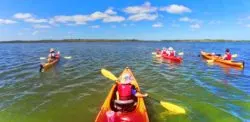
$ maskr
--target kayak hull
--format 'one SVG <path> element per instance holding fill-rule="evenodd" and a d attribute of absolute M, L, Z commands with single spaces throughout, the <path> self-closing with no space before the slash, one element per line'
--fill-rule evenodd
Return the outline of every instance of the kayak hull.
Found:
<path fill-rule="evenodd" d="M 134 110 L 130 112 L 115 112 L 114 115 L 114 122 L 149 122 L 149 120 L 146 107 L 143 98 L 137 98 L 137 104 Z M 97 116 L 95 120 L 95 122 L 108 122 L 108 119 L 106 115 L 107 112 L 112 110 L 112 107 L 111 107 L 113 103 L 112 100 L 114 99 L 112 99 L 115 94 L 116 90 L 115 90 L 117 85 L 115 84 L 114 84 L 111 89 L 102 106 L 100 111 Z M 132 78 L 133 79 L 132 83 L 136 88 L 140 93 L 140 89 L 138 84 L 135 78 Z M 121 76 L 124 73 L 129 73 L 134 77 L 133 74 L 129 68 L 127 68 L 122 72 Z"/>
<path fill-rule="evenodd" d="M 240 62 L 229 60 L 225 60 L 218 56 L 214 55 L 210 54 L 212 53 L 206 53 L 208 52 L 201 51 L 201 56 L 206 59 L 210 60 L 214 60 L 214 62 L 216 62 L 230 66 L 234 67 L 243 68 L 244 68 L 244 62 Z"/>
<path fill-rule="evenodd" d="M 183 59 L 181 57 L 173 56 L 162 55 L 163 58 L 166 59 L 176 62 L 182 62 Z"/>
<path fill-rule="evenodd" d="M 157 58 L 161 58 L 169 60 L 173 62 L 177 62 L 178 63 L 182 62 L 183 59 L 181 58 L 183 57 L 173 56 L 161 55 L 156 53 L 156 52 L 151 53 Z"/>

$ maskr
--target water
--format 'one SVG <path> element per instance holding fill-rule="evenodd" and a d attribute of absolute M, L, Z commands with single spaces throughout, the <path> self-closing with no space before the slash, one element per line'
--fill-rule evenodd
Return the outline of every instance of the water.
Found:
<path fill-rule="evenodd" d="M 148 93 L 155 98 L 174 103 L 187 109 L 187 115 L 173 115 L 164 109 L 155 101 L 148 98 L 145 100 L 148 110 L 151 122 L 160 122 L 164 121 L 171 122 L 239 122 L 246 122 L 250 121 L 250 61 L 249 51 L 250 49 L 250 43 L 173 43 L 162 42 L 158 43 L 144 42 L 98 43 L 38 43 L 16 44 L 0 44 L 0 122 L 90 122 L 94 120 L 105 98 L 114 82 L 103 77 L 100 73 L 100 68 L 105 68 L 111 71 L 118 76 L 123 69 L 127 66 L 131 67 L 137 79 L 142 90 Z M 211 52 L 223 53 L 224 49 L 228 47 L 234 53 L 239 54 L 237 60 L 244 60 L 246 64 L 246 68 L 242 71 L 216 65 L 209 65 L 198 56 L 200 50 L 205 50 Z M 159 63 L 159 61 L 152 57 L 151 53 L 156 47 L 171 46 L 178 50 L 184 52 L 184 60 L 182 64 Z M 62 56 L 72 56 L 71 60 L 62 58 L 56 67 L 47 72 L 39 73 L 39 64 L 44 61 L 39 57 L 47 57 L 49 47 L 54 47 L 61 51 Z"/>

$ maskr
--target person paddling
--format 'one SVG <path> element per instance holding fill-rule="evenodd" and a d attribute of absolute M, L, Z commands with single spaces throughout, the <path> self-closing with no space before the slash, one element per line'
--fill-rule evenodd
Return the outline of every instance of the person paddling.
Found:
<path fill-rule="evenodd" d="M 232 60 L 232 54 L 231 54 L 229 49 L 226 49 L 225 51 L 225 55 L 223 57 L 224 60 Z"/>
<path fill-rule="evenodd" d="M 168 55 L 168 51 L 164 46 L 161 52 L 161 55 Z"/>
<path fill-rule="evenodd" d="M 176 54 L 175 50 L 171 47 L 168 48 L 169 52 L 169 56 L 176 56 Z"/>
<path fill-rule="evenodd" d="M 157 48 L 156 50 L 156 54 L 159 55 L 161 54 L 161 50 Z"/>
<path fill-rule="evenodd" d="M 48 62 L 51 62 L 55 60 L 56 59 L 56 55 L 55 50 L 54 48 L 51 48 L 49 52 L 48 58 Z"/>
<path fill-rule="evenodd" d="M 132 79 L 130 74 L 126 74 L 124 75 L 123 75 L 121 80 L 119 84 L 117 86 L 117 94 L 116 92 L 117 99 L 115 101 L 116 104 L 120 105 L 124 105 L 133 104 L 135 102 L 133 98 L 136 97 L 147 97 L 148 95 L 147 93 L 143 94 L 137 91 L 136 87 L 133 85 L 131 83 L 133 79 Z M 116 108 L 121 109 L 122 109 L 121 107 L 117 106 L 116 107 Z"/>

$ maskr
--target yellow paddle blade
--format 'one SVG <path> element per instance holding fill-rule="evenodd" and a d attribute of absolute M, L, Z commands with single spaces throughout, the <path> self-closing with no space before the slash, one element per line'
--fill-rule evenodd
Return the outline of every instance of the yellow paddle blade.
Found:
<path fill-rule="evenodd" d="M 171 103 L 167 102 L 160 101 L 160 103 L 161 105 L 172 113 L 172 112 L 176 114 L 185 114 L 186 113 L 185 109 Z"/>
<path fill-rule="evenodd" d="M 207 60 L 207 63 L 213 63 L 215 61 L 213 60 Z"/>
<path fill-rule="evenodd" d="M 233 54 L 232 57 L 235 58 L 239 55 L 236 54 Z"/>
<path fill-rule="evenodd" d="M 104 74 L 102 75 L 114 81 L 117 81 L 118 80 L 116 76 L 112 73 L 109 71 L 105 69 L 101 69 L 101 73 Z"/>

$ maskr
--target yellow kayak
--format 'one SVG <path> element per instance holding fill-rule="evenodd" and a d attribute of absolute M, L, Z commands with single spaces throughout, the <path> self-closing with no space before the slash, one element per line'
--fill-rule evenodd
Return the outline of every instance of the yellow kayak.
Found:
<path fill-rule="evenodd" d="M 109 112 L 113 113 L 112 122 L 149 122 L 149 120 L 147 110 L 143 98 L 135 98 L 135 100 L 137 103 L 131 111 L 127 112 L 117 111 L 114 107 L 114 101 L 116 98 L 117 84 L 114 84 L 111 89 L 102 106 L 95 120 L 95 122 L 109 122 L 110 120 L 111 119 L 107 117 L 107 115 Z M 139 93 L 140 91 L 140 89 L 138 84 L 132 72 L 129 68 L 127 68 L 121 73 L 120 77 L 120 79 L 123 74 L 131 74 L 133 80 L 132 83 L 136 88 L 138 91 Z"/>
<path fill-rule="evenodd" d="M 201 53 L 202 57 L 209 60 L 214 60 L 212 61 L 220 63 L 230 66 L 235 67 L 244 68 L 244 62 L 240 62 L 231 60 L 225 60 L 220 57 L 220 56 L 213 55 L 210 53 L 206 53 L 208 52 L 201 51 Z"/>

